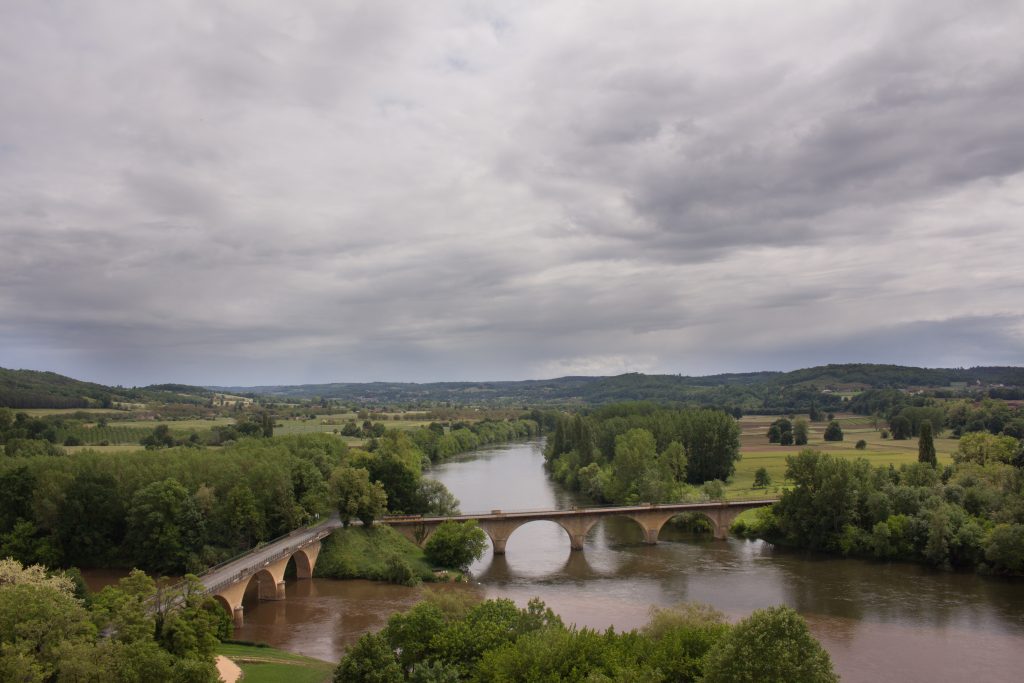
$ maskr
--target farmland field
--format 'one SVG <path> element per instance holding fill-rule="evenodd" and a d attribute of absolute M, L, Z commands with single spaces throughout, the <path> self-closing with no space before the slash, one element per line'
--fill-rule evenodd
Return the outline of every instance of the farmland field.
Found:
<path fill-rule="evenodd" d="M 836 415 L 844 433 L 844 440 L 840 442 L 824 442 L 823 435 L 827 422 L 810 423 L 809 439 L 807 446 L 783 446 L 768 443 L 767 433 L 769 426 L 779 416 L 744 416 L 740 421 L 741 431 L 741 459 L 736 465 L 735 474 L 726 487 L 729 499 L 779 493 L 785 485 L 786 456 L 796 454 L 807 447 L 848 459 L 865 458 L 874 466 L 901 465 L 917 462 L 918 443 L 916 438 L 898 441 L 882 439 L 880 429 L 886 425 L 884 420 L 878 422 L 879 429 L 873 428 L 874 418 L 849 414 Z M 952 453 L 957 450 L 958 440 L 950 438 L 934 438 L 939 466 L 950 463 Z M 761 467 L 766 467 L 773 484 L 767 489 L 753 489 L 754 473 Z M 868 444 L 864 450 L 856 450 L 855 445 L 861 438 Z"/>

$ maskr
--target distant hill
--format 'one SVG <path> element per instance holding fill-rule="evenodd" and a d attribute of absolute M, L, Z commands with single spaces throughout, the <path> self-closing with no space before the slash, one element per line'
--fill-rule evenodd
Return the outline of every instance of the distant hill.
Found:
<path fill-rule="evenodd" d="M 78 380 L 55 373 L 29 370 L 15 370 L 0 368 L 0 407 L 23 408 L 98 408 L 111 407 L 121 404 L 150 403 L 181 403 L 192 404 L 205 403 L 212 394 L 210 390 L 200 387 L 173 384 L 157 385 L 139 388 L 112 387 Z"/>
<path fill-rule="evenodd" d="M 876 388 L 949 387 L 951 383 L 1024 386 L 1024 367 L 980 367 L 965 369 L 935 369 L 873 364 L 844 364 L 820 366 L 788 372 L 731 373 L 697 377 L 632 373 L 610 377 L 565 377 L 547 380 L 476 382 L 397 383 L 382 382 L 242 387 L 209 387 L 217 391 L 279 397 L 283 399 L 331 399 L 360 403 L 371 402 L 400 404 L 430 402 L 447 402 L 460 405 L 480 403 L 527 404 L 575 403 L 596 404 L 627 400 L 643 400 L 737 406 L 745 410 L 770 409 L 800 402 L 807 404 L 827 388 L 835 391 Z"/>
<path fill-rule="evenodd" d="M 226 387 L 200 387 L 176 383 L 127 388 L 80 381 L 51 372 L 0 369 L 0 406 L 19 408 L 95 408 L 130 403 L 205 404 L 215 392 L 290 400 L 330 399 L 349 403 L 411 405 L 449 403 L 455 405 L 527 405 L 600 404 L 628 400 L 641 400 L 735 407 L 746 411 L 780 412 L 815 402 L 820 408 L 841 407 L 840 393 L 866 389 L 948 388 L 955 383 L 959 389 L 996 386 L 1024 387 L 1024 367 L 978 367 L 963 369 L 935 369 L 873 364 L 844 364 L 820 366 L 788 372 L 731 373 L 696 377 L 631 373 L 612 377 L 571 376 L 545 380 L 474 382 L 399 383 L 386 382 L 313 384 L 282 386 Z"/>

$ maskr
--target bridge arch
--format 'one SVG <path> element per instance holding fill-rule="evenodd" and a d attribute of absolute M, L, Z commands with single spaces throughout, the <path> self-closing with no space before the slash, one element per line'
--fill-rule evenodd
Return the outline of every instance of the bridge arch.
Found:
<path fill-rule="evenodd" d="M 296 578 L 301 579 L 312 578 L 320 547 L 318 542 L 315 547 L 299 548 L 291 555 L 290 560 L 294 560 L 296 574 Z"/>
<path fill-rule="evenodd" d="M 516 530 L 530 523 L 541 521 L 554 523 L 563 529 L 569 537 L 571 550 L 582 550 L 585 536 L 598 518 L 582 517 L 564 517 L 554 516 L 549 518 L 541 517 L 534 519 L 499 519 L 481 520 L 479 525 L 487 534 L 491 541 L 494 554 L 499 555 L 505 553 L 507 542 Z"/>
<path fill-rule="evenodd" d="M 233 615 L 233 607 L 229 603 L 227 599 L 222 595 L 218 593 L 212 596 L 216 603 L 226 610 L 229 615 Z"/>
<path fill-rule="evenodd" d="M 662 532 L 674 522 L 672 521 L 681 518 L 686 518 L 698 522 L 706 523 L 707 529 L 717 538 L 719 534 L 716 520 L 702 510 L 694 510 L 692 511 L 681 511 L 665 519 L 658 529 L 658 535 L 659 539 Z"/>
<path fill-rule="evenodd" d="M 611 514 L 606 516 L 605 519 L 628 519 L 639 527 L 642 536 L 645 542 L 649 542 L 650 530 L 650 525 L 648 521 L 639 517 L 640 516 L 626 512 L 619 514 Z"/>
<path fill-rule="evenodd" d="M 259 600 L 273 600 L 284 599 L 285 595 L 284 576 L 284 570 L 287 560 L 281 564 L 278 571 L 272 571 L 278 568 L 273 565 L 269 565 L 259 570 L 242 582 L 246 585 L 242 595 L 248 592 L 252 584 L 256 581 L 257 589 L 256 593 Z"/>

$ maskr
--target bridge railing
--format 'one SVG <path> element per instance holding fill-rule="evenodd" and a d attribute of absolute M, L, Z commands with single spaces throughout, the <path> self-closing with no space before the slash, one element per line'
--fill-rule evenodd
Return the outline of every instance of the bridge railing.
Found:
<path fill-rule="evenodd" d="M 245 557 L 258 550 L 278 542 L 312 530 L 318 526 L 329 522 L 333 518 L 329 518 L 318 522 L 310 526 L 300 527 L 280 536 L 270 540 L 258 543 L 257 545 L 215 565 L 209 567 L 202 572 L 199 576 L 201 578 Z"/>

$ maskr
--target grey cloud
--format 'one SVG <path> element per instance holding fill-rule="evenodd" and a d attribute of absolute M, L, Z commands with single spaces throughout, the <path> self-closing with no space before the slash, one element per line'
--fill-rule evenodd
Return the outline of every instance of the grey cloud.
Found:
<path fill-rule="evenodd" d="M 802 4 L 730 14 L 718 3 L 651 2 L 630 6 L 410 5 L 394 2 L 280 4 L 200 2 L 154 8 L 25 4 L 0 10 L 11 37 L 0 49 L 0 134 L 0 366 L 22 365 L 126 384 L 163 381 L 233 384 L 339 380 L 520 378 L 564 368 L 688 372 L 793 367 L 823 360 L 881 360 L 922 364 L 1023 361 L 1024 351 L 1013 341 L 1024 277 L 1016 259 L 1024 184 L 1021 14 L 1016 3 L 898 2 L 874 9 L 842 2 L 808 14 Z"/>

